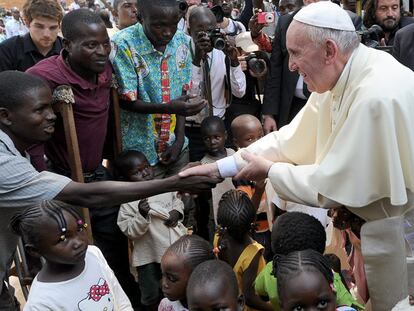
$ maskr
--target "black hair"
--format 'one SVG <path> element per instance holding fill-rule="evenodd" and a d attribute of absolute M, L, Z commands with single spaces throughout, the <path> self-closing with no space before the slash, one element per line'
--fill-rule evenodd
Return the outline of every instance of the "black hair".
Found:
<path fill-rule="evenodd" d="M 186 1 L 168 0 L 137 0 L 137 4 L 140 11 L 143 15 L 150 8 L 157 7 L 172 8 L 176 7 L 176 8 L 181 11 L 181 5 Z"/>
<path fill-rule="evenodd" d="M 67 224 L 63 212 L 64 210 L 74 217 L 78 225 L 84 227 L 86 226 L 78 208 L 63 202 L 56 200 L 45 200 L 37 203 L 14 215 L 10 221 L 10 227 L 13 232 L 18 235 L 21 236 L 25 244 L 29 243 L 35 245 L 39 244 L 39 239 L 37 231 L 44 223 L 46 217 L 51 218 L 56 222 L 63 236 L 67 230 Z"/>
<path fill-rule="evenodd" d="M 320 253 L 311 249 L 306 249 L 308 250 L 296 251 L 284 256 L 282 255 L 276 255 L 273 264 L 273 272 L 277 278 L 277 289 L 281 305 L 282 303 L 282 292 L 285 287 L 285 282 L 297 276 L 302 272 L 320 272 L 329 284 L 333 284 L 333 273 L 327 259 Z"/>
<path fill-rule="evenodd" d="M 338 273 L 341 273 L 341 264 L 340 260 L 338 256 L 332 253 L 328 253 L 330 254 L 324 254 L 325 259 L 326 258 L 330 265 L 332 269 L 333 270 Z"/>
<path fill-rule="evenodd" d="M 139 159 L 143 161 L 144 160 L 148 162 L 147 158 L 145 156 L 142 152 L 135 150 L 125 150 L 119 154 L 113 162 L 114 176 L 117 180 L 118 180 L 122 179 L 126 177 L 129 170 L 133 169 L 134 163 L 134 159 Z"/>
<path fill-rule="evenodd" d="M 226 288 L 230 289 L 232 295 L 236 300 L 239 295 L 239 290 L 237 280 L 234 272 L 230 265 L 225 262 L 220 260 L 215 259 L 206 261 L 200 264 L 195 268 L 190 277 L 187 284 L 187 301 L 191 295 L 190 294 L 192 289 L 197 288 L 204 288 L 205 284 L 213 283 L 217 284 L 218 283 L 224 284 Z"/>
<path fill-rule="evenodd" d="M 201 123 L 201 126 L 200 124 L 202 134 L 209 129 L 213 128 L 217 128 L 220 132 L 225 133 L 226 131 L 224 123 L 222 119 L 217 116 L 208 116 L 210 117 L 206 117 Z"/>
<path fill-rule="evenodd" d="M 82 36 L 82 32 L 81 25 L 85 25 L 100 24 L 105 25 L 99 14 L 93 12 L 88 9 L 78 9 L 70 12 L 65 15 L 62 20 L 62 33 L 64 38 L 70 41 L 75 41 Z"/>
<path fill-rule="evenodd" d="M 108 11 L 105 9 L 101 9 L 97 12 L 104 23 L 107 29 L 108 28 L 113 28 L 113 26 L 110 20 L 110 16 Z"/>
<path fill-rule="evenodd" d="M 326 238 L 326 233 L 324 228 L 320 222 L 314 217 L 304 213 L 298 212 L 288 212 L 278 217 L 272 228 L 271 241 L 272 250 L 275 254 L 286 255 L 294 251 L 299 251 L 307 249 L 312 249 L 322 254 L 325 250 Z"/>
<path fill-rule="evenodd" d="M 23 105 L 30 101 L 30 96 L 29 91 L 40 88 L 44 87 L 49 89 L 48 85 L 44 81 L 38 77 L 25 73 L 17 71 L 13 71 L 8 71 L 0 72 L 0 108 L 5 108 L 9 110 L 14 111 L 19 108 Z"/>
<path fill-rule="evenodd" d="M 185 235 L 181 237 L 175 242 L 169 246 L 165 253 L 166 254 L 168 253 L 183 257 L 185 265 L 189 266 L 192 271 L 196 267 L 201 263 L 208 260 L 215 258 L 213 251 L 213 247 L 207 241 L 202 238 L 198 236 L 193 234 L 194 235 Z"/>
<path fill-rule="evenodd" d="M 247 194 L 242 191 L 233 189 L 224 193 L 218 205 L 217 220 L 218 225 L 230 235 L 234 239 L 239 242 L 242 242 L 246 234 L 253 230 L 256 217 L 256 210 Z"/>
<path fill-rule="evenodd" d="M 216 23 L 216 18 L 213 13 L 209 8 L 201 6 L 198 6 L 191 10 L 191 11 L 188 17 L 188 22 L 190 26 L 190 28 L 193 23 L 193 20 L 199 20 L 200 18 L 200 16 L 204 16 L 208 18 L 213 22 Z"/>

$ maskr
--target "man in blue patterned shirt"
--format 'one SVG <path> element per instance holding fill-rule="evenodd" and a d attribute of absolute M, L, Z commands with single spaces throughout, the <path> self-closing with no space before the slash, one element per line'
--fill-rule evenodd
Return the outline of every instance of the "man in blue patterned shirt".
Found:
<path fill-rule="evenodd" d="M 119 32 L 112 38 L 113 50 L 111 58 L 119 86 L 118 92 L 120 96 L 122 135 L 123 149 L 134 149 L 144 153 L 151 165 L 155 166 L 156 177 L 164 177 L 176 173 L 188 162 L 188 154 L 187 141 L 184 135 L 184 126 L 185 116 L 196 114 L 207 104 L 204 100 L 190 100 L 189 96 L 184 95 L 191 81 L 191 56 L 189 46 L 189 38 L 182 32 L 177 30 L 177 24 L 183 14 L 177 0 L 142 0 L 139 4 L 142 15 L 142 25 L 138 23 Z"/>

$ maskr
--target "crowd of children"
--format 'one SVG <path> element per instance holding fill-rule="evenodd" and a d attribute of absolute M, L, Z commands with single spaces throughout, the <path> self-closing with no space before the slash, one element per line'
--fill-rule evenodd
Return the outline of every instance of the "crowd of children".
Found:
<path fill-rule="evenodd" d="M 101 12 L 101 18 L 91 10 L 79 9 L 65 15 L 53 0 L 27 0 L 26 16 L 30 32 L 24 39 L 35 45 L 36 58 L 25 52 L 26 61 L 17 65 L 3 57 L 0 70 L 19 70 L 46 79 L 55 99 L 61 85 L 70 85 L 73 92 L 73 109 L 84 180 L 90 190 L 80 191 L 84 184 L 75 186 L 77 190 L 60 196 L 62 188 L 74 189 L 69 177 L 73 172 L 64 138 L 66 134 L 61 117 L 52 114 L 50 89 L 39 80 L 32 85 L 28 74 L 3 89 L 1 107 L 0 142 L 4 142 L 7 156 L 4 166 L 16 167 L 21 183 L 13 175 L 9 193 L 23 189 L 18 206 L 22 209 L 11 218 L 10 227 L 21 238 L 27 255 L 42 263 L 40 270 L 34 278 L 24 310 L 136 310 L 151 311 L 222 310 L 338 310 L 342 311 L 363 310 L 369 297 L 361 249 L 361 227 L 364 220 L 340 207 L 328 215 L 328 211 L 283 200 L 278 197 L 269 179 L 226 178 L 199 176 L 185 186 L 185 177 L 176 175 L 192 160 L 209 165 L 232 155 L 239 149 L 246 148 L 264 136 L 267 117 L 259 121 L 260 84 L 249 60 L 261 54 L 245 54 L 255 46 L 249 36 L 237 36 L 245 27 L 225 16 L 218 22 L 217 12 L 230 13 L 228 1 L 212 0 L 212 10 L 191 1 L 159 0 L 155 1 L 115 0 L 113 14 L 118 28 L 112 30 L 108 12 Z M 112 84 L 117 85 L 120 119 L 122 152 L 109 158 L 104 168 L 104 145 L 112 129 Z M 42 132 L 44 139 L 30 139 L 30 130 L 41 124 L 39 108 L 13 114 L 14 109 L 31 100 L 39 106 L 40 99 L 48 126 Z M 45 18 L 54 34 L 41 52 L 35 37 L 36 29 L 44 27 Z M 44 171 L 41 186 L 32 180 L 40 176 L 21 158 L 27 151 L 36 170 L 46 169 L 60 175 L 61 181 Z M 13 84 L 26 84 L 31 91 L 21 98 L 7 96 L 6 90 Z M 14 38 L 6 42 L 0 49 L 21 51 Z M 197 183 L 204 184 L 194 190 L 203 190 L 195 200 L 187 195 Z M 305 89 L 300 88 L 301 99 L 294 112 L 298 112 L 305 102 Z M 89 225 L 82 215 L 82 207 L 91 208 Z M 48 182 L 51 192 L 44 194 L 38 189 Z M 25 190 L 32 185 L 39 194 L 33 195 Z M 0 286 L 0 308 L 6 290 Z M 192 38 L 176 28 L 179 22 Z M 224 36 L 215 39 L 216 26 Z M 9 72 L 2 79 L 12 81 L 13 74 Z M 8 53 L 9 58 L 16 61 L 18 53 Z M 12 165 L 7 162 L 10 158 L 21 162 Z M 64 38 L 57 37 L 61 25 Z M 223 41 L 225 46 L 222 50 L 216 44 Z M 268 58 L 260 58 L 263 67 Z M 6 243 L 10 251 L 14 241 Z M 91 235 L 95 245 L 89 245 Z"/>
<path fill-rule="evenodd" d="M 209 227 L 214 230 L 210 242 L 194 234 L 188 234 L 187 229 L 183 224 L 184 206 L 177 193 L 165 193 L 121 205 L 118 215 L 118 227 L 132 241 L 131 266 L 136 268 L 142 306 L 146 310 L 174 311 L 227 309 L 232 310 L 333 310 L 361 310 L 365 308 L 353 298 L 348 289 L 349 284 L 342 274 L 340 261 L 335 254 L 324 254 L 326 243 L 326 229 L 319 220 L 305 213 L 297 212 L 282 213 L 267 197 L 266 182 L 234 181 L 228 180 L 217 185 L 210 202 L 214 218 Z M 80 208 L 59 201 L 51 200 L 39 203 L 14 216 L 11 222 L 11 229 L 22 237 L 26 250 L 31 256 L 44 258 L 42 268 L 34 280 L 24 310 L 134 310 L 120 284 L 99 249 L 88 244 L 88 225 L 81 216 Z M 143 153 L 131 150 L 122 152 L 112 163 L 116 180 L 138 182 L 154 179 L 154 173 Z M 218 159 L 235 151 L 225 148 L 227 135 L 223 121 L 217 117 L 207 117 L 202 123 L 201 131 L 207 152 L 202 162 Z M 234 145 L 241 148 L 247 146 L 264 135 L 259 120 L 250 115 L 241 115 L 234 120 L 231 126 Z M 352 216 L 339 211 L 333 215 L 335 226 L 343 230 L 356 223 Z"/>

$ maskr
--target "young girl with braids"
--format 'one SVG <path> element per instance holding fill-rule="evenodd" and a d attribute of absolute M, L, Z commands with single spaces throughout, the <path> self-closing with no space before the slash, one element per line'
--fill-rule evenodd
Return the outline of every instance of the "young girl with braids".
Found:
<path fill-rule="evenodd" d="M 322 225 L 319 220 L 312 216 L 301 212 L 288 212 L 278 217 L 273 225 L 271 237 L 272 250 L 276 254 L 285 256 L 292 252 L 310 249 L 320 253 L 322 255 L 325 249 L 326 241 L 326 234 L 325 229 Z M 254 284 L 256 293 L 262 298 L 266 297 L 272 305 L 274 311 L 280 311 L 280 298 L 277 291 L 277 285 L 279 280 L 272 274 L 273 268 L 272 262 L 269 262 L 257 277 Z M 358 304 L 342 282 L 340 274 L 334 272 L 334 279 L 333 284 L 336 290 L 336 300 L 338 305 L 355 306 L 361 309 L 364 307 Z"/>
<path fill-rule="evenodd" d="M 42 268 L 34 280 L 24 310 L 58 310 L 62 311 L 83 310 L 133 310 L 129 300 L 122 289 L 99 249 L 93 246 L 88 246 L 87 227 L 77 208 L 59 201 L 52 200 L 50 201 L 43 201 L 14 216 L 11 220 L 11 229 L 22 238 L 26 251 L 33 256 L 43 258 L 45 262 Z"/>
<path fill-rule="evenodd" d="M 220 259 L 225 261 L 232 267 L 237 279 L 240 292 L 245 296 L 245 305 L 244 310 L 272 310 L 271 304 L 264 301 L 255 293 L 253 284 L 256 277 L 266 265 L 263 255 L 264 247 L 251 238 L 251 233 L 254 229 L 254 225 L 256 214 L 256 210 L 250 199 L 245 192 L 238 190 L 231 190 L 224 193 L 219 203 L 217 217 L 218 227 L 215 239 L 214 245 Z"/>
<path fill-rule="evenodd" d="M 296 251 L 284 256 L 282 255 L 276 255 L 273 262 L 274 266 L 274 273 L 277 277 L 277 288 L 280 299 L 280 306 L 282 311 L 322 310 L 327 311 L 355 311 L 355 309 L 347 306 L 337 308 L 336 299 L 336 292 L 333 283 L 334 279 L 332 270 L 328 261 L 321 253 L 311 249 L 300 251 Z"/>
<path fill-rule="evenodd" d="M 188 309 L 186 295 L 186 289 L 189 278 L 193 270 L 201 263 L 214 258 L 213 248 L 207 241 L 200 237 L 195 235 L 185 235 L 180 238 L 169 247 L 164 254 L 161 260 L 162 280 L 161 285 L 165 298 L 160 303 L 158 310 L 161 311 L 184 311 Z"/>

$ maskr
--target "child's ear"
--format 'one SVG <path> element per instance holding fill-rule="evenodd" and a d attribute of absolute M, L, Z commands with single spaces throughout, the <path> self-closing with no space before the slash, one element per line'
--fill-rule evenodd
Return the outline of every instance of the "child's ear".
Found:
<path fill-rule="evenodd" d="M 25 247 L 26 252 L 30 255 L 36 258 L 40 258 L 41 256 L 37 248 L 38 247 L 36 247 L 32 244 L 25 244 L 24 249 Z"/>
<path fill-rule="evenodd" d="M 245 299 L 243 294 L 240 294 L 237 299 L 238 307 L 238 311 L 242 311 L 244 309 L 245 303 Z"/>
<path fill-rule="evenodd" d="M 227 136 L 227 131 L 225 131 L 225 140 L 227 140 L 228 134 Z"/>

